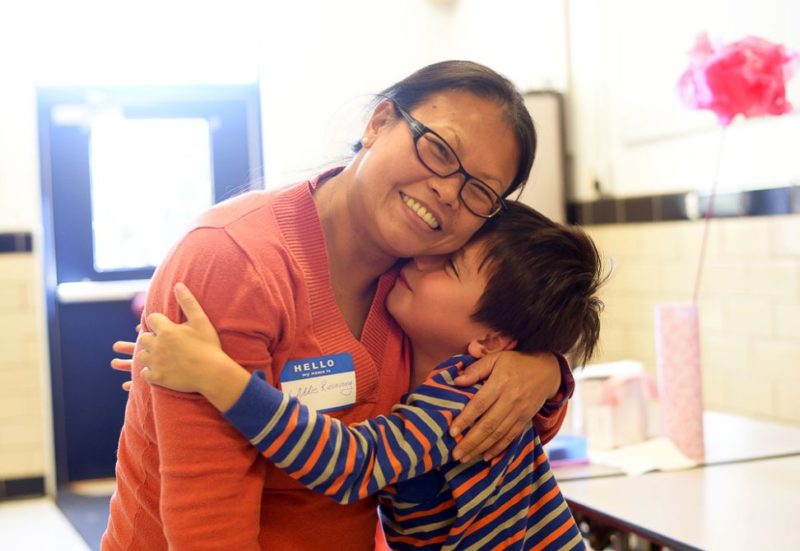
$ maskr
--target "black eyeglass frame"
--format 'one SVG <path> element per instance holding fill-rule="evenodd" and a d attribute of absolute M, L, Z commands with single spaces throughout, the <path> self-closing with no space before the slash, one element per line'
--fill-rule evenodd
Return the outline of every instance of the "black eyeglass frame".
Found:
<path fill-rule="evenodd" d="M 466 171 L 452 146 L 439 134 L 416 119 L 406 110 L 395 101 L 390 100 L 398 112 L 409 125 L 414 143 L 414 148 L 419 161 L 430 171 L 437 176 L 445 178 L 458 174 L 464 175 L 464 180 L 459 189 L 458 196 L 460 201 L 473 215 L 485 219 L 490 219 L 507 209 L 506 202 L 500 194 L 483 181 L 473 176 Z M 433 169 L 423 160 L 418 147 L 418 141 L 427 133 L 433 134 L 449 149 L 458 164 L 458 168 L 446 174 L 442 174 Z M 484 191 L 495 198 L 498 206 L 495 211 L 488 215 L 479 213 L 472 209 L 463 197 L 463 191 L 468 182 L 479 186 Z"/>

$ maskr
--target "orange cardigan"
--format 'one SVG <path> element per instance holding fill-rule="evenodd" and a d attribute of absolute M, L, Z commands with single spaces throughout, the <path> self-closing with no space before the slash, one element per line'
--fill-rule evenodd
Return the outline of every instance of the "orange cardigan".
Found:
<path fill-rule="evenodd" d="M 408 388 L 409 364 L 402 334 L 382 306 L 396 274 L 383 275 L 360 341 L 353 338 L 338 310 L 329 283 L 325 244 L 308 183 L 272 195 L 257 191 L 216 206 L 199 220 L 197 226 L 176 246 L 156 272 L 147 297 L 146 312 L 161 312 L 176 321 L 181 314 L 172 294 L 173 284 L 181 280 L 194 292 L 220 334 L 224 350 L 248 370 L 264 369 L 273 384 L 278 383 L 279 368 L 288 360 L 349 351 L 353 356 L 357 383 L 356 406 L 333 414 L 349 423 L 387 412 Z M 133 383 L 120 440 L 117 469 L 117 490 L 112 498 L 109 525 L 103 540 L 102 549 L 237 549 L 366 549 L 372 547 L 376 518 L 376 501 L 369 499 L 350 506 L 340 506 L 329 499 L 311 492 L 273 467 L 199 395 L 178 393 L 149 385 L 139 378 L 141 366 L 134 362 Z"/>

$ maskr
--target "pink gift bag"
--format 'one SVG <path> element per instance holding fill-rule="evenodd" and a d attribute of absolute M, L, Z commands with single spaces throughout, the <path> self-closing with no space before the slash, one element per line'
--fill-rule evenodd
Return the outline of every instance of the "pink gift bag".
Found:
<path fill-rule="evenodd" d="M 671 439 L 678 449 L 688 457 L 697 461 L 703 461 L 705 453 L 704 446 L 702 381 L 698 313 L 696 303 L 675 303 L 673 304 L 657 304 L 655 308 L 655 325 L 657 368 L 659 388 L 661 397 L 664 435 Z"/>

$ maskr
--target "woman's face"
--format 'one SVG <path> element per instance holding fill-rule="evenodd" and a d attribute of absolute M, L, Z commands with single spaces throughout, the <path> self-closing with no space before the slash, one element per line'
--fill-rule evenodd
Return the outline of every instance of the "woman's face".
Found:
<path fill-rule="evenodd" d="M 484 221 L 470 212 L 457 197 L 464 178 L 459 174 L 444 178 L 435 175 L 421 163 L 416 153 L 411 131 L 407 122 L 397 115 L 391 102 L 383 102 L 375 109 L 364 135 L 363 148 L 356 159 L 356 190 L 350 212 L 365 234 L 382 253 L 400 258 L 451 253 L 463 246 Z M 434 94 L 409 111 L 412 116 L 444 138 L 457 154 L 465 170 L 491 187 L 500 195 L 505 192 L 516 174 L 518 163 L 518 144 L 502 108 L 494 101 L 481 98 L 467 92 L 449 91 Z"/>

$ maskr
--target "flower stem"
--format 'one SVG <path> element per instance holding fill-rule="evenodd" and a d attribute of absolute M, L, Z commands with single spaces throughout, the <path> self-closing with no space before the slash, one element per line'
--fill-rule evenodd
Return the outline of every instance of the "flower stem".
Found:
<path fill-rule="evenodd" d="M 696 305 L 698 301 L 701 282 L 710 228 L 710 221 L 713 216 L 715 199 L 720 175 L 720 170 L 727 125 L 722 125 L 716 162 L 711 190 L 705 215 L 702 240 L 696 275 L 692 302 Z"/>

